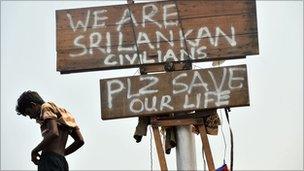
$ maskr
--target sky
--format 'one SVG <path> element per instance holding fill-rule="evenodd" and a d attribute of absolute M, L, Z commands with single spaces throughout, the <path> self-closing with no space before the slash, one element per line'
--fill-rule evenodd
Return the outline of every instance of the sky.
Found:
<path fill-rule="evenodd" d="M 36 90 L 47 101 L 53 101 L 69 110 L 76 118 L 85 138 L 85 146 L 67 158 L 71 170 L 141 170 L 160 169 L 154 142 L 151 143 L 151 132 L 145 137 L 138 145 L 132 137 L 138 120 L 133 118 L 103 121 L 100 116 L 100 96 L 99 83 L 100 79 L 128 76 L 132 76 L 137 72 L 137 68 L 62 75 L 56 71 L 56 31 L 55 10 L 63 9 L 109 5 L 126 3 L 123 1 L 24 1 L 1 1 L 1 170 L 32 170 L 37 168 L 31 161 L 30 152 L 42 139 L 40 132 L 39 125 L 33 120 L 17 115 L 15 111 L 16 100 L 24 90 Z M 303 170 L 303 1 L 257 1 L 258 30 L 260 54 L 246 57 L 246 59 L 225 61 L 224 66 L 240 64 L 247 64 L 250 99 L 250 107 L 233 108 L 230 115 L 231 125 L 234 135 L 234 170 Z M 217 136 L 209 136 L 210 143 L 216 167 L 221 167 L 224 155 L 229 162 L 229 153 L 225 153 L 222 132 Z M 197 167 L 201 171 L 204 167 L 201 150 L 201 141 L 199 136 L 195 136 Z M 176 161 L 175 150 L 172 150 L 171 154 L 166 156 L 169 170 L 176 169 Z M 193 68 L 211 67 L 211 63 L 195 63 Z M 228 126 L 224 119 L 223 126 L 223 134 L 228 140 Z M 221 117 L 224 111 L 218 110 Z M 149 152 L 152 151 L 152 160 Z"/>

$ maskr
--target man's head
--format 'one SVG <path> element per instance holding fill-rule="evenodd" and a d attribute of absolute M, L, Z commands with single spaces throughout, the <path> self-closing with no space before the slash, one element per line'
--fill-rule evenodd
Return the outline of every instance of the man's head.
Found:
<path fill-rule="evenodd" d="M 17 114 L 25 116 L 29 116 L 32 119 L 36 119 L 39 117 L 40 113 L 41 106 L 44 102 L 44 101 L 39 95 L 37 92 L 28 90 L 30 91 L 26 91 L 21 94 L 17 101 L 16 110 Z"/>

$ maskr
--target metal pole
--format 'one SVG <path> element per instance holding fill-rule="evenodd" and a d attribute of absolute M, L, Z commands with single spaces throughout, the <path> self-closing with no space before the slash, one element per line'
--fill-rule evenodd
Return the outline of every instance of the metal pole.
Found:
<path fill-rule="evenodd" d="M 176 137 L 177 139 L 176 156 L 177 170 L 197 170 L 196 159 L 195 146 L 195 142 L 194 135 L 191 130 L 191 126 L 177 126 L 177 133 Z"/>

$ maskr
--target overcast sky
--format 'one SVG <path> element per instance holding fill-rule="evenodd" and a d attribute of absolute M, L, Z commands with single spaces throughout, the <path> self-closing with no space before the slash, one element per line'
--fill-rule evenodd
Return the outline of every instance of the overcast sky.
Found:
<path fill-rule="evenodd" d="M 42 140 L 39 127 L 33 120 L 16 115 L 15 108 L 16 100 L 22 92 L 29 89 L 38 91 L 46 101 L 53 101 L 65 107 L 74 114 L 83 132 L 86 143 L 84 147 L 75 153 L 67 157 L 71 170 L 92 169 L 104 170 L 115 169 L 136 169 L 147 170 L 151 168 L 150 155 L 150 132 L 138 145 L 132 137 L 137 122 L 137 118 L 104 121 L 100 120 L 100 100 L 99 79 L 134 75 L 137 69 L 131 69 L 62 75 L 56 71 L 56 33 L 55 10 L 82 7 L 99 6 L 124 3 L 124 1 L 103 1 L 31 2 L 3 1 L 1 5 L 1 169 L 5 170 L 9 169 L 16 170 L 35 169 L 30 157 L 31 150 Z M 235 151 L 234 165 L 236 170 L 245 169 L 255 170 L 259 169 L 270 170 L 298 170 L 303 169 L 303 1 L 257 1 L 257 8 L 260 54 L 241 60 L 226 61 L 223 65 L 247 64 L 251 107 L 232 108 L 231 116 L 231 125 L 234 133 Z M 222 135 L 210 137 L 210 141 L 216 166 L 220 168 L 223 158 L 224 147 Z M 203 169 L 200 138 L 196 136 L 196 148 L 198 169 Z M 176 169 L 175 156 L 175 149 L 171 154 L 166 156 L 169 169 Z M 159 169 L 156 151 L 153 142 L 153 169 Z M 210 67 L 210 63 L 196 63 L 195 65 L 201 67 Z M 227 125 L 224 125 L 224 133 L 228 138 Z"/>

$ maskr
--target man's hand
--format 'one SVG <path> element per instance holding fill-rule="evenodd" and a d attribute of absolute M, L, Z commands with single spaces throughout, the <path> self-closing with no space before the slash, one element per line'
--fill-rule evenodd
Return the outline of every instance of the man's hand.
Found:
<path fill-rule="evenodd" d="M 65 156 L 70 154 L 74 152 L 80 148 L 80 147 L 84 145 L 84 140 L 80 131 L 80 129 L 77 125 L 77 127 L 75 127 L 69 135 L 71 135 L 71 136 L 74 140 L 74 141 L 70 146 L 65 149 Z"/>
<path fill-rule="evenodd" d="M 56 121 L 53 119 L 46 119 L 45 122 L 46 125 L 49 130 L 45 135 L 42 136 L 44 137 L 43 140 L 32 150 L 31 155 L 31 159 L 34 164 L 37 165 L 39 164 L 40 157 L 41 157 L 39 153 L 37 153 L 45 149 L 48 145 L 49 144 L 55 139 L 59 136 L 59 132 L 58 130 Z"/>
<path fill-rule="evenodd" d="M 32 149 L 31 156 L 31 161 L 36 165 L 38 165 L 38 163 L 40 159 L 40 154 L 38 152 L 37 150 L 36 152 L 35 148 L 33 151 Z"/>

